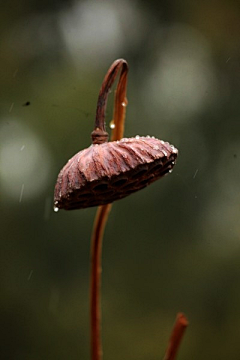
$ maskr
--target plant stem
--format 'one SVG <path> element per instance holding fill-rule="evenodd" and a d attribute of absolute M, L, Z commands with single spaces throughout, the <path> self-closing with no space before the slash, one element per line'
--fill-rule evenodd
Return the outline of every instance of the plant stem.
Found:
<path fill-rule="evenodd" d="M 123 65 L 118 84 L 115 95 L 114 112 L 113 120 L 115 127 L 113 130 L 111 140 L 114 141 L 119 140 L 123 137 L 124 131 L 125 118 L 127 102 L 126 93 L 127 86 L 127 82 L 128 66 L 126 62 L 124 62 Z"/>
<path fill-rule="evenodd" d="M 179 348 L 181 341 L 187 326 L 188 326 L 188 321 L 184 314 L 180 313 L 178 313 L 176 319 L 172 332 L 169 342 L 169 344 L 165 355 L 164 360 L 175 360 L 176 358 L 177 352 Z"/>
<path fill-rule="evenodd" d="M 91 290 L 90 288 L 91 296 L 90 300 L 91 304 L 91 338 L 92 360 L 100 360 L 102 357 L 101 334 L 101 301 L 100 297 L 101 283 L 101 274 L 102 270 L 101 266 L 102 242 L 105 226 L 109 213 L 111 209 L 111 204 L 106 204 L 108 205 L 99 206 L 97 210 L 93 231 L 92 240 L 92 247 L 91 252 L 92 256 L 91 261 Z"/>
<path fill-rule="evenodd" d="M 123 59 L 119 59 L 115 61 L 114 61 L 112 65 L 110 67 L 104 79 L 100 90 L 97 105 L 97 107 L 95 125 L 95 129 L 99 129 L 105 131 L 106 131 L 105 126 L 105 115 L 108 95 L 119 71 L 122 68 L 118 86 L 118 88 L 120 84 L 120 80 L 123 76 L 126 79 L 128 68 L 127 62 Z M 126 83 L 125 85 L 125 94 L 126 92 Z"/>
<path fill-rule="evenodd" d="M 124 123 L 125 118 L 126 98 L 126 92 L 127 80 L 128 66 L 127 62 L 123 59 L 118 59 L 112 64 L 107 73 L 103 81 L 99 94 L 97 105 L 95 124 L 95 128 L 91 135 L 93 144 L 100 144 L 108 141 L 108 134 L 105 128 L 105 117 L 107 102 L 108 95 L 112 85 L 120 69 L 122 68 L 115 96 L 114 119 L 116 126 L 112 136 L 112 141 L 121 139 L 123 135 Z"/>
<path fill-rule="evenodd" d="M 108 217 L 112 204 L 108 204 L 98 207 L 93 228 L 91 243 L 91 278 L 90 295 L 91 327 L 91 346 L 92 360 L 102 360 L 101 330 L 101 300 L 100 296 L 101 290 L 101 270 L 102 246 L 103 234 Z M 115 127 L 112 133 L 111 141 L 119 140 L 123 137 L 126 105 L 126 91 L 128 66 L 126 60 L 120 59 L 114 62 L 108 71 L 104 79 L 100 92 L 97 107 L 95 129 L 92 134 L 93 143 L 100 143 L 106 141 L 105 120 L 105 114 L 107 102 L 107 96 L 120 68 L 122 69 L 115 95 L 114 110 L 114 117 Z"/>

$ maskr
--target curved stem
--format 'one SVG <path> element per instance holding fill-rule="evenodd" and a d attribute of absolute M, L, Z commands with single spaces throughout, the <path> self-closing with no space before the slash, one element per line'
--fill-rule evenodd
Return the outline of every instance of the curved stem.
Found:
<path fill-rule="evenodd" d="M 106 204 L 108 205 L 99 206 L 96 214 L 91 241 L 91 278 L 90 295 L 91 327 L 91 344 L 92 360 L 102 360 L 101 330 L 101 300 L 100 296 L 101 290 L 101 271 L 102 243 L 103 235 L 108 216 L 111 209 L 112 204 Z M 108 71 L 104 79 L 100 92 L 98 101 L 95 128 L 94 132 L 92 133 L 93 143 L 100 143 L 105 141 L 99 141 L 99 133 L 100 135 L 100 140 L 103 140 L 105 129 L 105 113 L 107 101 L 107 97 L 111 86 L 116 77 L 119 70 L 122 65 L 122 70 L 120 75 L 118 84 L 115 95 L 114 110 L 114 117 L 115 127 L 112 134 L 111 140 L 114 141 L 121 139 L 123 137 L 125 116 L 126 92 L 128 66 L 126 60 L 120 59 L 114 62 Z"/>
<path fill-rule="evenodd" d="M 112 64 L 107 73 L 103 81 L 99 94 L 97 105 L 95 124 L 95 128 L 92 134 L 92 138 L 93 144 L 99 144 L 108 141 L 108 134 L 105 127 L 105 115 L 106 111 L 108 94 L 119 71 L 122 68 L 116 93 L 116 96 L 118 93 L 118 98 L 117 102 L 115 96 L 115 105 L 116 107 L 114 111 L 114 117 L 119 113 L 120 107 L 117 103 L 118 101 L 120 104 L 124 103 L 126 95 L 127 78 L 128 66 L 127 62 L 123 59 L 118 59 Z M 118 123 L 118 119 L 116 119 L 116 124 Z M 122 117 L 124 118 L 124 114 Z"/>

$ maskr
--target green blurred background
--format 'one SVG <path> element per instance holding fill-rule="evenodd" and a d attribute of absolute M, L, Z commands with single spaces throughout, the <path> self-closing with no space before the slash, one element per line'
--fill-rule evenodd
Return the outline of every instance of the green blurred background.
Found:
<path fill-rule="evenodd" d="M 239 225 L 240 141 L 240 12 L 239 1 L 129 1 L 67 1 L 13 0 L 1 6 L 0 23 L 0 74 L 1 78 L 0 117 L 1 250 L 0 255 L 1 278 L 0 317 L 1 340 L 0 359 L 21 360 L 62 360 L 89 359 L 89 265 L 91 229 L 96 209 L 53 213 L 53 190 L 58 173 L 68 159 L 80 150 L 90 145 L 90 134 L 93 129 L 97 97 L 102 80 L 110 64 L 120 56 L 129 62 L 128 106 L 125 136 L 151 135 L 173 143 L 179 150 L 179 159 L 172 174 L 142 191 L 114 204 L 105 233 L 103 252 L 103 287 L 102 291 L 104 359 L 151 360 L 162 359 L 177 311 L 183 311 L 190 321 L 178 360 L 240 359 L 240 229 Z M 111 122 L 114 91 L 109 96 L 107 123 Z"/>

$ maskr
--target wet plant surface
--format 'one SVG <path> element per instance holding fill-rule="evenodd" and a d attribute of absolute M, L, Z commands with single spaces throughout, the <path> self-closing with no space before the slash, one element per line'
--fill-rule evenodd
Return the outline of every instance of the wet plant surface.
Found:
<path fill-rule="evenodd" d="M 240 125 L 239 118 L 239 2 L 161 2 L 103 1 L 47 2 L 14 0 L 5 4 L 1 13 L 0 41 L 1 45 L 0 67 L 1 81 L 0 112 L 0 176 L 1 278 L 0 317 L 2 338 L 0 356 L 4 359 L 31 360 L 35 359 L 62 360 L 89 359 L 89 238 L 96 209 L 92 207 L 74 211 L 53 211 L 53 191 L 59 171 L 73 155 L 91 144 L 90 131 L 95 118 L 96 101 L 104 73 L 112 60 L 124 56 L 130 65 L 128 89 L 127 122 L 124 136 L 128 138 L 150 135 L 171 142 L 180 152 L 172 173 L 113 204 L 104 238 L 102 299 L 103 313 L 103 339 L 104 359 L 152 360 L 163 358 L 176 313 L 182 311 L 187 314 L 190 323 L 180 349 L 179 360 L 221 360 L 238 358 L 240 351 L 238 336 L 240 319 L 239 298 L 240 259 L 239 232 Z M 110 132 L 114 126 L 112 113 L 115 87 L 113 86 L 106 115 L 106 132 Z M 125 175 L 121 175 L 119 186 L 124 186 Z"/>
<path fill-rule="evenodd" d="M 138 137 L 129 139 L 124 138 L 119 141 L 97 145 L 93 145 L 89 148 L 80 152 L 70 159 L 59 175 L 57 184 L 55 190 L 55 208 L 71 210 L 72 209 L 103 205 L 125 197 L 149 185 L 171 171 L 175 163 L 178 151 L 173 146 L 152 137 Z"/>

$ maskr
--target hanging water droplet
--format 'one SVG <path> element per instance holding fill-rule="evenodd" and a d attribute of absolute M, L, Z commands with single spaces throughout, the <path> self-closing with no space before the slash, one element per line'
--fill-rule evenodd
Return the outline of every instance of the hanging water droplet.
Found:
<path fill-rule="evenodd" d="M 58 212 L 59 210 L 60 209 L 56 206 L 54 206 L 53 210 L 55 211 L 53 212 Z"/>
<path fill-rule="evenodd" d="M 141 136 L 137 135 L 135 137 L 137 140 L 141 138 L 139 137 Z"/>
<path fill-rule="evenodd" d="M 126 102 L 123 102 L 120 104 L 124 107 L 126 107 L 127 106 Z"/>
<path fill-rule="evenodd" d="M 173 153 L 177 153 L 179 151 L 172 145 L 169 146 L 172 148 Z"/>
<path fill-rule="evenodd" d="M 170 168 L 169 173 L 172 173 L 173 169 L 171 169 Z"/>
<path fill-rule="evenodd" d="M 112 120 L 109 125 L 110 128 L 113 129 L 115 128 L 115 125 L 114 120 Z"/>

